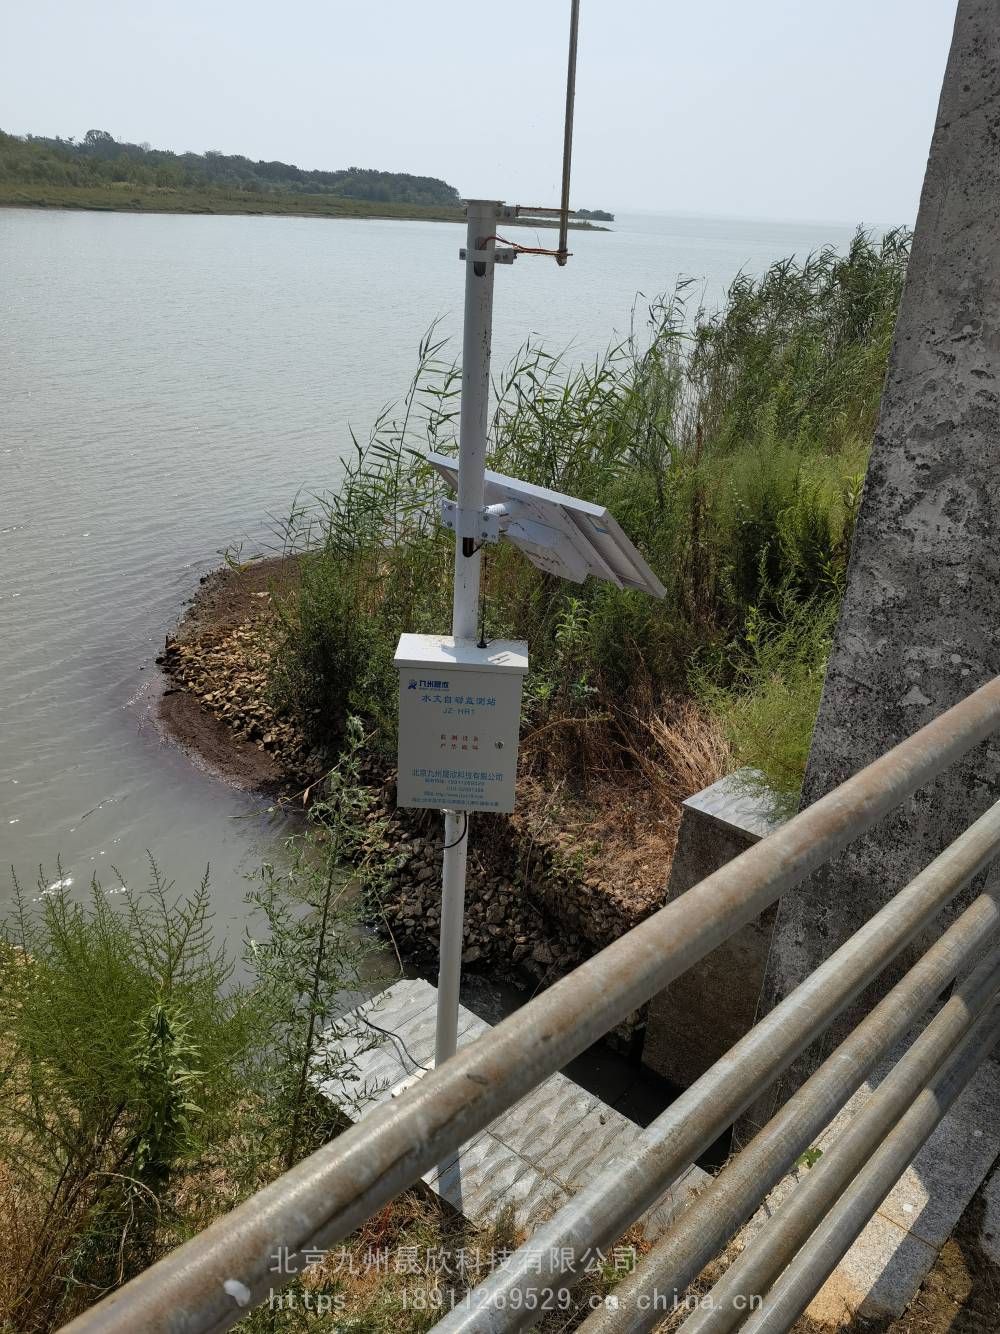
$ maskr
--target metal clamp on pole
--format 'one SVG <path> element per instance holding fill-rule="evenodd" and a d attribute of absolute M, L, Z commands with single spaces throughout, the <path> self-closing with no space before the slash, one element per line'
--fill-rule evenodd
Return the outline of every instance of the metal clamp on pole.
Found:
<path fill-rule="evenodd" d="M 470 250 L 466 247 L 461 247 L 459 253 L 460 260 L 464 262 L 513 264 L 517 253 L 513 248 L 494 248 L 490 250 Z"/>
<path fill-rule="evenodd" d="M 456 501 L 444 497 L 440 503 L 440 518 L 442 526 L 453 532 L 458 536 L 482 543 L 498 543 L 501 536 L 501 522 L 500 507 L 492 506 L 476 511 L 462 510 Z"/>

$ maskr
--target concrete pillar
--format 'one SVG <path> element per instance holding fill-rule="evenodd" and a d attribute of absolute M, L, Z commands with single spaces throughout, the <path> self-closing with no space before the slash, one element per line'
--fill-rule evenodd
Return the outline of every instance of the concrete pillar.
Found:
<path fill-rule="evenodd" d="M 676 1085 L 687 1088 L 751 1028 L 754 1022 L 777 908 L 772 906 L 650 1001 L 642 1058 L 644 1064 Z M 665 901 L 670 902 L 767 835 L 780 823 L 771 816 L 768 792 L 748 786 L 742 774 L 732 774 L 685 800 Z"/>
<path fill-rule="evenodd" d="M 1000 23 L 995 0 L 960 0 L 876 435 L 855 535 L 844 602 L 833 646 L 805 781 L 803 804 L 809 804 L 1000 671 L 1000 83 Z M 1000 795 L 1000 736 L 982 746 L 780 903 L 762 999 L 763 1014 L 782 998 Z M 857 1017 L 861 1004 L 791 1072 L 777 1096 L 784 1096 Z M 914 958 L 913 953 L 888 970 L 863 1003 L 884 992 Z M 768 1109 L 759 1104 L 753 1119 L 758 1122 Z"/>

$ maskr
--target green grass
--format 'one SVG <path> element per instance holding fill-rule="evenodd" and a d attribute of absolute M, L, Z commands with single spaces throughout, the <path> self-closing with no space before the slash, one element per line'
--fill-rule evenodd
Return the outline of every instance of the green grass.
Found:
<path fill-rule="evenodd" d="M 2 181 L 0 185 L 0 205 L 21 207 L 71 208 L 116 211 L 209 214 L 255 214 L 341 218 L 380 218 L 462 222 L 462 209 L 376 202 L 324 195 L 256 194 L 239 191 L 164 188 L 127 182 L 77 186 L 42 183 Z"/>
<path fill-rule="evenodd" d="M 727 647 L 724 659 L 711 668 L 696 665 L 690 674 L 696 697 L 718 718 L 737 766 L 745 770 L 748 788 L 769 798 L 774 816 L 785 817 L 795 813 L 819 704 L 838 605 L 836 596 L 821 596 L 799 604 L 788 596 L 773 617 L 751 616 L 740 639 Z"/>

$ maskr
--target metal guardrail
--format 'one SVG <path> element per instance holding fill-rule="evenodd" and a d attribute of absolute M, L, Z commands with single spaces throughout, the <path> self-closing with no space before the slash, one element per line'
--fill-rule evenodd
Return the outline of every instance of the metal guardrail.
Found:
<path fill-rule="evenodd" d="M 932 1005 L 951 980 L 1000 929 L 1000 904 L 993 895 L 983 895 L 976 901 L 789 1100 L 769 1123 L 695 1200 L 684 1217 L 684 1226 L 671 1229 L 656 1245 L 641 1269 L 616 1290 L 620 1308 L 588 1323 L 590 1330 L 643 1329 L 634 1315 L 651 1287 L 680 1295 L 752 1212 L 763 1196 L 784 1176 L 853 1094 L 885 1054 L 911 1027 L 914 1019 Z M 995 812 L 990 812 L 992 825 L 997 825 Z"/>
<path fill-rule="evenodd" d="M 816 1135 L 847 1102 L 879 1059 L 939 993 L 927 990 L 942 975 L 949 978 L 1000 930 L 1000 901 L 985 895 L 955 924 L 930 968 L 922 960 L 784 1107 L 774 1119 L 695 1202 L 696 1213 L 681 1218 L 617 1292 L 618 1309 L 598 1312 L 582 1326 L 589 1334 L 652 1329 L 663 1317 L 663 1307 L 650 1301 L 653 1293 L 677 1302 L 703 1266 L 720 1251 L 770 1189 L 785 1175 Z M 983 1024 L 997 1019 L 993 1004 L 1000 989 L 1000 948 L 994 946 L 985 962 L 955 994 L 819 1162 L 759 1238 L 751 1242 L 712 1290 L 711 1298 L 682 1325 L 683 1334 L 719 1334 L 736 1328 L 752 1308 L 748 1299 L 764 1293 L 852 1179 L 946 1059 L 973 1036 L 980 1042 L 970 1073 L 991 1048 L 981 1042 Z M 862 1222 L 863 1227 L 894 1182 L 892 1178 Z M 901 1171 L 920 1146 L 915 1140 Z M 811 1297 L 824 1280 L 818 1275 Z"/>
<path fill-rule="evenodd" d="M 274 1253 L 297 1254 L 333 1245 L 529 1092 L 1000 726 L 1000 678 L 996 678 L 582 965 L 456 1056 L 64 1328 L 68 1334 L 205 1334 L 226 1329 L 293 1276 L 272 1272 Z M 438 1327 L 443 1332 L 524 1329 L 541 1313 L 524 1309 L 524 1296 L 575 1281 L 570 1256 L 617 1239 L 687 1165 L 753 1101 L 1000 850 L 1000 802 L 935 860 L 648 1128 L 635 1149 L 581 1191 Z M 870 1071 L 876 1061 L 977 953 L 1000 933 L 997 902 L 986 894 L 975 902 L 800 1091 L 809 1124 L 823 1125 Z M 653 1253 L 674 1284 L 695 1276 L 784 1172 L 796 1138 L 794 1118 L 782 1111 L 747 1149 L 749 1169 L 733 1164 L 685 1214 Z M 940 1101 L 924 1090 L 823 1224 L 839 1246 L 898 1157 L 923 1132 Z M 775 1288 L 776 1313 L 758 1328 L 773 1334 L 809 1285 L 794 1261 Z M 947 1022 L 980 1002 L 992 983 L 969 982 Z M 966 1059 L 964 1046 L 945 1075 L 957 1093 L 981 1050 Z M 642 1323 L 603 1326 L 598 1311 L 586 1328 L 641 1329 Z M 645 1268 L 627 1281 L 632 1292 L 653 1276 Z"/>

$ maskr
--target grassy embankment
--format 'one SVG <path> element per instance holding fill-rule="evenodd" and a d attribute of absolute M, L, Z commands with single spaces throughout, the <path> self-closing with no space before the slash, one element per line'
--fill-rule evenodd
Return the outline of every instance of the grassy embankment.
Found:
<path fill-rule="evenodd" d="M 276 215 L 462 221 L 464 214 L 457 190 L 438 178 L 355 168 L 331 171 L 304 170 L 290 163 L 252 160 L 242 155 L 179 153 L 116 140 L 105 131 L 90 130 L 81 141 L 0 134 L 0 206 L 176 213 Z M 554 225 L 551 220 L 526 220 L 523 225 L 540 228 Z M 607 230 L 582 220 L 572 226 L 594 230 Z"/>
<path fill-rule="evenodd" d="M 0 181 L 0 206 L 75 209 L 101 211 L 223 215 L 261 215 L 464 222 L 464 211 L 460 208 L 374 201 L 329 195 L 285 194 L 146 186 L 125 182 L 81 186 Z M 506 227 L 550 228 L 557 225 L 550 219 L 524 219 L 505 223 Z M 608 229 L 588 222 L 573 222 L 570 229 L 601 231 Z"/>
<path fill-rule="evenodd" d="M 463 221 L 463 210 L 446 207 L 370 201 L 326 195 L 256 193 L 215 189 L 175 188 L 137 185 L 130 182 L 77 185 L 0 181 L 0 202 L 1 206 L 193 214 L 304 216 L 311 217 L 412 219 L 434 221 Z"/>
<path fill-rule="evenodd" d="M 412 218 L 453 221 L 462 217 L 456 190 L 438 179 L 355 169 L 334 172 L 308 171 L 280 162 L 254 162 L 246 157 L 172 152 L 118 141 L 104 131 L 90 131 L 80 142 L 15 136 L 0 132 L 0 204 L 10 206 L 151 212 Z"/>

